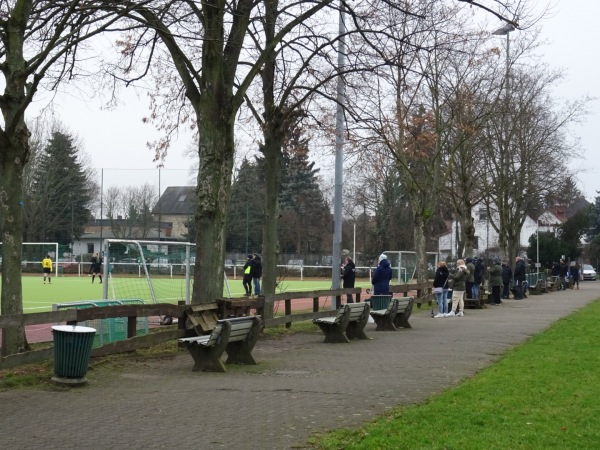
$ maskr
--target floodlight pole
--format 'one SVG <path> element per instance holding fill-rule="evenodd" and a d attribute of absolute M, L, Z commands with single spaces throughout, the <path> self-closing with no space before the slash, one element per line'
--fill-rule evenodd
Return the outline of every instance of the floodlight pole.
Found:
<path fill-rule="evenodd" d="M 509 100 L 510 78 L 510 43 L 509 34 L 516 29 L 512 24 L 505 24 L 504 26 L 492 32 L 492 34 L 501 36 L 506 35 L 506 58 L 505 103 L 505 110 L 503 119 L 504 125 L 504 144 L 501 148 L 501 152 L 500 156 L 501 162 L 501 170 L 503 182 L 506 183 L 509 176 L 509 145 L 510 137 L 508 131 L 508 118 Z M 508 193 L 506 189 L 504 191 L 504 197 L 505 205 L 508 204 Z M 500 250 L 507 250 L 505 242 L 505 248 Z"/>
<path fill-rule="evenodd" d="M 333 234 L 332 257 L 332 289 L 339 289 L 340 285 L 341 271 L 340 272 L 342 236 L 342 198 L 343 176 L 343 145 L 344 117 L 343 112 L 345 101 L 345 86 L 342 74 L 338 74 L 337 85 L 336 139 L 335 150 L 335 169 L 334 192 L 334 213 Z M 341 73 L 345 64 L 345 14 L 343 2 L 340 0 L 339 20 L 338 61 L 338 71 Z M 331 309 L 338 309 L 334 298 L 331 303 Z"/>

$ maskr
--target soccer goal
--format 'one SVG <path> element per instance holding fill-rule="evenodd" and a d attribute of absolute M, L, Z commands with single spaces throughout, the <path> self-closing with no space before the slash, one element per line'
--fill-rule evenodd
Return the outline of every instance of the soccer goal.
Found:
<path fill-rule="evenodd" d="M 57 274 L 57 259 L 63 255 L 59 255 L 59 244 L 55 242 L 42 243 L 36 242 L 24 242 L 22 245 L 22 258 L 21 265 L 23 273 L 42 273 L 42 268 L 41 264 L 46 255 L 50 255 L 53 263 L 53 274 Z M 3 244 L 0 241 L 0 266 L 2 265 L 1 254 L 2 256 L 1 248 Z"/>
<path fill-rule="evenodd" d="M 184 300 L 189 305 L 191 296 L 191 285 L 193 277 L 193 267 L 191 254 L 195 251 L 195 244 L 178 242 L 109 239 L 105 241 L 103 262 L 105 279 L 103 297 L 106 299 L 139 298 L 148 303 L 177 303 Z"/>
<path fill-rule="evenodd" d="M 385 251 L 391 266 L 393 273 L 393 279 L 396 279 L 398 283 L 406 283 L 415 278 L 417 266 L 417 259 L 416 252 L 410 251 Z M 437 267 L 438 255 L 436 252 L 428 252 L 426 257 L 428 268 L 428 274 L 430 278 L 433 278 Z"/>

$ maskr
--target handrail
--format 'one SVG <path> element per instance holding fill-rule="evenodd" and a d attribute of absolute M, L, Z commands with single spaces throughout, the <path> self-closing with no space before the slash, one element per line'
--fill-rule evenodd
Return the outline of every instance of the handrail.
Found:
<path fill-rule="evenodd" d="M 186 305 L 178 305 L 166 304 L 133 304 L 77 309 L 67 309 L 55 311 L 23 314 L 0 315 L 0 328 L 19 327 L 31 325 L 65 323 L 74 325 L 88 320 L 128 317 L 127 331 L 128 339 L 107 344 L 92 350 L 92 356 L 102 356 L 131 351 L 155 345 L 184 336 L 186 332 Z M 264 317 L 265 328 L 284 324 L 289 328 L 293 322 L 305 321 L 334 314 L 330 303 L 328 309 L 320 308 L 320 299 L 327 296 L 335 299 L 337 308 L 341 303 L 342 296 L 349 293 L 355 295 L 357 302 L 363 298 L 362 290 L 358 288 L 346 289 L 324 290 L 282 293 L 265 296 L 264 309 L 258 312 Z M 136 337 L 137 317 L 170 316 L 178 319 L 178 330 L 170 329 Z M 15 367 L 23 364 L 37 362 L 52 358 L 52 348 L 26 352 L 0 358 L 0 369 Z M 407 284 L 390 287 L 392 293 L 400 293 L 406 296 L 413 292 L 417 292 L 415 302 L 420 305 L 417 301 L 425 302 L 433 299 L 431 281 L 421 284 Z M 312 312 L 301 311 L 293 314 L 292 302 L 295 300 L 313 298 Z M 275 317 L 273 313 L 274 303 L 284 301 L 285 311 L 283 316 Z"/>

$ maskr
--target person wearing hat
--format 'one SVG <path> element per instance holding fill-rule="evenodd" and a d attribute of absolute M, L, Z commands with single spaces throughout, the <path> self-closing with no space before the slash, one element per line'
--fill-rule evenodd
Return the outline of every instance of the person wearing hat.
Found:
<path fill-rule="evenodd" d="M 344 265 L 341 266 L 342 273 L 341 275 L 343 282 L 343 288 L 354 288 L 355 286 L 356 271 L 355 264 L 349 256 L 346 257 Z M 347 294 L 347 303 L 353 303 L 353 298 L 352 294 Z"/>
<path fill-rule="evenodd" d="M 253 254 L 248 254 L 246 262 L 243 268 L 243 286 L 245 290 L 245 295 L 250 296 L 252 292 L 252 277 L 251 273 Z"/>
<path fill-rule="evenodd" d="M 501 289 L 503 285 L 503 271 L 500 259 L 496 258 L 494 261 L 493 265 L 489 270 L 489 281 L 492 291 L 492 304 L 498 306 L 502 304 L 501 298 Z"/>
<path fill-rule="evenodd" d="M 378 266 L 374 272 L 372 278 L 371 282 L 373 286 L 373 295 L 389 295 L 390 280 L 392 279 L 392 270 L 389 262 L 385 254 L 381 254 L 379 257 L 379 262 Z"/>

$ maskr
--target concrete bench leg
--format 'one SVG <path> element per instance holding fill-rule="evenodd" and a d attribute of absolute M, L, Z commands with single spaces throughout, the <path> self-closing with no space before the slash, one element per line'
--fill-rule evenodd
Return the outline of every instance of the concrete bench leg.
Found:
<path fill-rule="evenodd" d="M 248 337 L 244 341 L 229 342 L 225 350 L 228 356 L 226 362 L 228 364 L 240 364 L 257 365 L 256 361 L 251 353 L 258 339 L 261 328 L 261 321 L 256 320 L 253 325 Z"/>
<path fill-rule="evenodd" d="M 412 328 L 408 321 L 412 313 L 413 303 L 411 303 L 406 309 L 404 312 L 399 312 L 396 316 L 394 320 L 394 325 L 398 328 L 402 327 L 403 328 Z"/>
<path fill-rule="evenodd" d="M 349 322 L 349 323 L 346 329 L 346 336 L 350 339 L 362 339 L 364 340 L 369 339 L 365 333 L 364 329 L 368 321 L 369 313 L 369 308 L 367 307 L 362 317 L 357 321 Z"/>
<path fill-rule="evenodd" d="M 317 323 L 319 327 L 325 336 L 324 343 L 349 343 L 349 339 L 346 335 L 345 331 L 347 324 L 338 323 L 338 324 Z"/>
<path fill-rule="evenodd" d="M 376 331 L 398 331 L 394 323 L 395 315 L 393 319 L 390 315 L 376 315 L 372 316 L 376 324 Z"/>
<path fill-rule="evenodd" d="M 205 347 L 193 344 L 195 345 L 188 345 L 188 349 L 195 363 L 192 369 L 194 371 L 202 371 L 225 372 L 226 370 L 225 366 L 221 360 L 221 356 L 225 350 L 224 346 L 212 347 Z"/>

